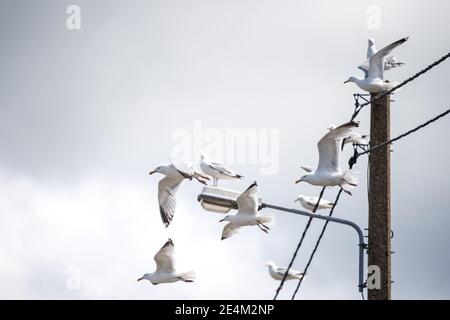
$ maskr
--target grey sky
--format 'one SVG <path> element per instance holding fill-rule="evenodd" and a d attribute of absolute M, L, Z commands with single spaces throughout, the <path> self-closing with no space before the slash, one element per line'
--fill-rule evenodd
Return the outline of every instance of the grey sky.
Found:
<path fill-rule="evenodd" d="M 316 165 L 317 143 L 329 124 L 347 121 L 352 111 L 355 86 L 342 81 L 361 72 L 355 68 L 365 57 L 368 37 L 374 37 L 378 48 L 407 35 L 410 39 L 395 52 L 406 65 L 387 74 L 390 80 L 402 80 L 449 51 L 448 1 L 348 1 L 346 6 L 330 1 L 8 1 L 0 2 L 0 70 L 0 263 L 0 298 L 158 298 L 271 299 L 277 284 L 269 277 L 264 263 L 269 259 L 286 266 L 307 220 L 277 212 L 277 223 L 269 235 L 250 229 L 220 243 L 220 215 L 202 211 L 195 198 L 202 187 L 192 182 L 179 189 L 179 207 L 170 229 L 163 229 L 156 202 L 157 178 L 147 176 L 148 170 L 167 161 L 174 146 L 172 132 L 183 129 L 192 130 L 194 121 L 201 120 L 204 127 L 221 130 L 242 128 L 279 130 L 279 174 L 262 176 L 257 165 L 233 165 L 247 180 L 223 185 L 242 191 L 252 180 L 258 180 L 264 200 L 290 206 L 299 193 L 318 195 L 319 188 L 293 184 L 302 164 Z M 393 242 L 393 298 L 450 298 L 448 214 L 446 199 L 449 188 L 448 152 L 439 141 L 448 135 L 449 118 L 392 146 L 392 218 L 395 235 Z M 326 234 L 298 297 L 358 299 L 356 236 L 344 227 L 331 225 Z M 397 92 L 392 105 L 392 136 L 398 134 L 448 108 L 448 87 L 449 61 Z M 152 257 L 169 235 L 174 239 L 181 265 L 196 268 L 199 278 L 196 283 L 155 286 L 135 282 L 138 277 L 154 268 Z M 367 227 L 366 157 L 358 162 L 360 184 L 352 197 L 344 196 L 335 214 Z M 315 221 L 294 268 L 302 270 L 322 225 Z M 81 7 L 81 30 L 68 31 L 66 8 L 73 3 Z M 367 6 L 378 5 L 381 10 L 381 29 L 367 29 Z M 67 290 L 67 268 L 73 266 L 81 270 L 81 290 Z M 364 110 L 359 118 L 364 134 L 369 128 L 368 110 Z M 290 282 L 280 297 L 289 298 L 295 286 Z M 326 198 L 333 201 L 337 190 L 326 191 Z"/>

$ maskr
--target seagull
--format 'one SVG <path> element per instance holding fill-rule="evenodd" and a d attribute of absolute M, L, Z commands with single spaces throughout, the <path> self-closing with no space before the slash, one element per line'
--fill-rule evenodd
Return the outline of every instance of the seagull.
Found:
<path fill-rule="evenodd" d="M 351 121 L 335 128 L 331 130 L 321 138 L 317 145 L 319 152 L 319 160 L 318 167 L 314 171 L 308 172 L 299 179 L 295 181 L 295 183 L 306 182 L 316 186 L 341 186 L 346 193 L 351 194 L 347 186 L 357 186 L 357 179 L 353 175 L 351 170 L 342 171 L 339 166 L 339 156 L 341 152 L 340 148 L 343 138 L 348 137 L 354 127 L 359 127 L 359 122 Z"/>
<path fill-rule="evenodd" d="M 274 223 L 274 217 L 271 215 L 257 213 L 259 205 L 257 194 L 258 190 L 257 182 L 253 182 L 237 199 L 238 210 L 237 214 L 231 215 L 227 215 L 221 220 L 218 222 L 228 221 L 229 223 L 224 227 L 221 240 L 228 238 L 239 231 L 242 226 L 258 226 L 263 232 L 267 233 L 271 229 L 266 225 Z"/>
<path fill-rule="evenodd" d="M 308 210 L 313 211 L 317 203 L 318 199 L 318 197 L 314 197 L 302 195 L 299 195 L 295 201 L 293 202 L 299 201 L 304 208 Z M 329 209 L 333 207 L 334 203 L 324 199 L 321 199 L 317 208 L 317 210 L 322 209 Z"/>
<path fill-rule="evenodd" d="M 351 132 L 348 137 L 344 138 L 342 142 L 341 149 L 342 151 L 346 144 L 351 143 L 358 146 L 367 146 L 369 145 L 369 141 L 368 139 L 369 135 L 362 135 L 356 132 Z"/>
<path fill-rule="evenodd" d="M 377 50 L 375 47 L 374 39 L 370 38 L 368 41 L 367 59 L 364 63 L 357 67 L 364 72 L 366 76 L 369 71 L 369 60 L 375 53 L 376 55 Z M 400 62 L 398 61 L 396 57 L 392 55 L 388 55 L 385 59 L 384 64 L 384 70 L 386 71 L 395 68 L 399 67 L 405 64 L 406 63 Z"/>
<path fill-rule="evenodd" d="M 146 280 L 150 281 L 154 285 L 162 283 L 171 283 L 179 281 L 188 282 L 193 282 L 196 278 L 194 271 L 179 273 L 175 270 L 174 264 L 174 245 L 173 241 L 169 238 L 162 248 L 158 251 L 154 257 L 157 266 L 155 272 L 145 274 L 140 278 L 136 281 Z"/>
<path fill-rule="evenodd" d="M 266 264 L 268 267 L 270 275 L 276 280 L 282 280 L 285 274 L 287 269 L 286 268 L 278 267 L 274 262 L 270 261 L 269 260 Z M 297 279 L 299 280 L 303 278 L 304 274 L 304 273 L 290 269 L 286 277 L 286 280 Z"/>
<path fill-rule="evenodd" d="M 406 37 L 401 39 L 390 44 L 374 54 L 370 57 L 369 62 L 369 69 L 366 74 L 365 78 L 360 78 L 352 76 L 347 80 L 343 83 L 353 82 L 357 84 L 361 89 L 371 93 L 382 92 L 394 88 L 398 83 L 390 82 L 384 79 L 384 65 L 387 55 L 395 48 L 403 43 L 409 39 Z"/>
<path fill-rule="evenodd" d="M 193 178 L 206 185 L 206 181 L 210 178 L 194 170 L 193 165 L 178 159 L 171 159 L 171 164 L 159 166 L 149 173 L 149 175 L 156 173 L 163 174 L 165 177 L 158 182 L 158 199 L 161 217 L 164 225 L 168 227 L 174 215 L 176 207 L 176 200 L 175 195 L 178 188 L 182 182 L 186 179 L 192 180 Z"/>
<path fill-rule="evenodd" d="M 243 176 L 235 173 L 234 171 L 225 165 L 215 162 L 209 161 L 203 153 L 201 159 L 200 167 L 203 173 L 213 178 L 213 186 L 217 186 L 219 179 L 226 179 L 230 180 L 239 179 L 243 178 Z"/>

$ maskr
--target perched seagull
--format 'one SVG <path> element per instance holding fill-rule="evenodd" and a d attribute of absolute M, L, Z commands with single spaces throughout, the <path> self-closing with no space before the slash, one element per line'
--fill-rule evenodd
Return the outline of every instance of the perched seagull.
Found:
<path fill-rule="evenodd" d="M 341 152 L 340 148 L 342 141 L 345 137 L 348 137 L 353 128 L 359 126 L 358 122 L 351 121 L 333 129 L 323 136 L 318 143 L 319 157 L 319 163 L 317 169 L 304 175 L 299 179 L 294 182 L 297 183 L 304 181 L 317 186 L 341 186 L 345 192 L 351 194 L 347 188 L 350 186 L 357 186 L 357 179 L 353 175 L 351 170 L 342 171 L 339 166 L 339 157 Z"/>
<path fill-rule="evenodd" d="M 213 178 L 213 183 L 216 187 L 219 179 L 229 179 L 227 180 L 236 179 L 240 179 L 244 177 L 238 174 L 237 174 L 231 169 L 227 166 L 216 162 L 209 161 L 203 153 L 201 159 L 200 167 L 203 173 Z"/>
<path fill-rule="evenodd" d="M 270 275 L 276 280 L 282 280 L 287 270 L 286 268 L 278 267 L 274 262 L 270 261 L 269 261 L 265 264 L 268 266 Z M 298 271 L 290 269 L 286 277 L 286 280 L 297 279 L 299 280 L 303 278 L 304 274 Z"/>
<path fill-rule="evenodd" d="M 344 147 L 344 146 L 349 143 L 359 146 L 365 146 L 369 145 L 368 135 L 362 135 L 360 134 L 355 132 L 351 132 L 348 137 L 344 138 L 342 142 L 341 149 L 342 151 Z"/>
<path fill-rule="evenodd" d="M 159 166 L 149 173 L 151 175 L 155 173 L 163 174 L 165 177 L 158 182 L 158 198 L 161 217 L 164 225 L 168 227 L 174 215 L 176 207 L 176 200 L 175 195 L 178 188 L 182 182 L 186 179 L 192 180 L 193 178 L 206 185 L 206 180 L 210 178 L 194 170 L 193 165 L 189 163 L 176 159 L 172 159 L 171 164 Z"/>
<path fill-rule="evenodd" d="M 295 201 L 299 201 L 304 208 L 308 210 L 313 211 L 317 203 L 318 199 L 318 197 L 314 197 L 302 195 L 299 195 Z M 329 209 L 333 207 L 334 203 L 324 199 L 321 199 L 317 208 L 317 210 L 322 209 Z"/>
<path fill-rule="evenodd" d="M 357 84 L 362 90 L 373 93 L 386 91 L 391 89 L 398 84 L 384 80 L 384 65 L 386 56 L 391 53 L 392 50 L 409 39 L 406 37 L 390 44 L 374 54 L 370 57 L 369 62 L 369 69 L 364 79 L 352 76 L 347 80 L 343 83 L 353 82 Z"/>
<path fill-rule="evenodd" d="M 266 225 L 269 224 L 274 223 L 274 218 L 272 215 L 264 214 L 260 214 L 258 211 L 259 204 L 257 194 L 258 190 L 257 183 L 254 182 L 237 198 L 238 210 L 237 214 L 233 215 L 226 215 L 220 222 L 226 221 L 230 222 L 223 229 L 221 241 L 238 232 L 241 227 L 246 226 L 258 226 L 263 232 L 267 233 L 270 228 Z"/>
<path fill-rule="evenodd" d="M 373 55 L 377 53 L 377 49 L 375 47 L 374 39 L 371 37 L 368 41 L 367 59 L 364 63 L 357 67 L 361 70 L 367 75 L 369 71 L 369 60 Z M 385 59 L 384 64 L 384 70 L 387 71 L 394 68 L 399 67 L 405 64 L 406 63 L 400 62 L 398 61 L 396 57 L 392 55 L 388 55 Z"/>
<path fill-rule="evenodd" d="M 196 278 L 194 271 L 185 272 L 181 273 L 176 272 L 175 268 L 174 257 L 174 245 L 173 241 L 169 238 L 162 248 L 158 251 L 154 257 L 157 266 L 155 272 L 145 274 L 140 278 L 136 281 L 146 280 L 150 281 L 154 285 L 162 283 L 171 283 L 179 281 L 189 282 L 193 282 Z"/>

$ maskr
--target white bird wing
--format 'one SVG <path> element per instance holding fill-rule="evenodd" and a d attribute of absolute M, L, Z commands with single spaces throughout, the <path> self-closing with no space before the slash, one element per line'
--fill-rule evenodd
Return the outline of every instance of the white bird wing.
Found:
<path fill-rule="evenodd" d="M 287 269 L 288 268 L 278 267 L 274 269 L 276 270 L 275 271 L 278 275 L 282 276 L 286 273 Z M 290 269 L 288 273 L 288 276 L 294 276 L 300 274 L 300 272 L 292 269 Z"/>
<path fill-rule="evenodd" d="M 162 248 L 158 251 L 154 257 L 154 261 L 155 261 L 157 266 L 156 271 L 159 272 L 171 272 L 175 270 L 175 266 L 173 254 L 174 252 L 174 246 L 173 241 L 169 238 Z"/>
<path fill-rule="evenodd" d="M 254 214 L 256 215 L 258 208 L 258 199 L 257 197 L 258 187 L 256 182 L 255 182 L 249 186 L 237 199 L 238 209 L 238 214 L 246 213 L 247 214 Z"/>
<path fill-rule="evenodd" d="M 369 73 L 369 66 L 368 62 L 363 64 L 359 66 L 358 65 L 358 69 L 359 69 L 364 72 L 364 78 L 367 78 Z"/>
<path fill-rule="evenodd" d="M 396 41 L 386 46 L 382 49 L 378 51 L 372 56 L 370 57 L 369 62 L 369 76 L 372 78 L 377 78 L 384 79 L 384 69 L 385 57 L 392 52 L 393 49 L 405 42 L 408 38 L 407 37 Z"/>
<path fill-rule="evenodd" d="M 340 171 L 339 164 L 339 156 L 341 151 L 340 148 L 342 141 L 345 137 L 348 137 L 352 129 L 359 126 L 358 122 L 351 121 L 336 128 L 330 131 L 320 139 L 318 143 L 319 157 L 318 171 L 333 172 Z"/>
<path fill-rule="evenodd" d="M 362 63 L 362 64 L 358 66 L 358 70 L 359 69 L 364 72 L 365 78 L 367 78 L 369 74 L 369 60 L 377 51 L 375 47 L 374 41 L 371 37 L 369 40 L 368 38 L 368 44 L 367 55 L 366 53 L 367 60 Z"/>
<path fill-rule="evenodd" d="M 230 222 L 226 225 L 225 226 L 223 230 L 221 240 L 223 240 L 230 237 L 235 234 L 238 233 L 241 227 Z"/>
<path fill-rule="evenodd" d="M 173 158 L 172 157 L 171 162 L 174 168 L 185 178 L 190 180 L 194 177 L 195 173 L 193 166 L 193 164 L 184 161 L 179 159 Z"/>
<path fill-rule="evenodd" d="M 318 203 L 317 202 L 318 199 L 314 197 L 308 197 L 306 198 L 305 199 L 306 203 L 312 206 L 312 207 L 316 207 L 314 206 Z"/>
<path fill-rule="evenodd" d="M 280 267 L 276 267 L 274 271 L 279 275 L 281 276 L 285 276 L 283 275 L 285 274 L 287 269 L 285 268 Z M 291 271 L 287 274 L 289 275 L 291 272 Z"/>
<path fill-rule="evenodd" d="M 181 178 L 171 177 L 165 177 L 159 181 L 158 186 L 158 199 L 160 212 L 162 220 L 165 226 L 168 227 L 172 219 L 176 209 L 176 200 L 175 195 L 179 185 L 183 182 L 184 178 L 180 177 Z"/>
<path fill-rule="evenodd" d="M 366 58 L 369 59 L 377 52 L 374 42 L 373 38 L 369 38 L 371 39 L 368 39 L 368 46 Z"/>
<path fill-rule="evenodd" d="M 236 173 L 231 169 L 227 166 L 223 164 L 212 162 L 208 164 L 213 170 L 215 170 L 224 175 L 235 177 L 236 175 Z"/>

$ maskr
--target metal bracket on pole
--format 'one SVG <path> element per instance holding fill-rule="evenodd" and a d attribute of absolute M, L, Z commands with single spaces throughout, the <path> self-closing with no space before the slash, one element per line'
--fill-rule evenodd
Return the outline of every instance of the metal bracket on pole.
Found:
<path fill-rule="evenodd" d="M 367 247 L 367 245 L 364 241 L 363 233 L 360 227 L 353 222 L 348 220 L 317 214 L 312 214 L 312 213 L 300 210 L 287 208 L 262 202 L 261 203 L 258 209 L 269 208 L 276 210 L 292 213 L 305 216 L 316 219 L 324 220 L 350 226 L 357 232 L 359 241 L 358 245 L 359 249 L 359 285 L 358 283 L 359 292 L 362 292 L 366 285 L 364 281 L 364 251 Z M 237 209 L 237 204 L 235 198 L 225 196 L 218 190 L 215 192 L 210 189 L 206 189 L 205 191 L 198 195 L 198 199 L 202 204 L 203 207 L 207 210 L 209 204 L 211 208 L 224 207 L 230 209 Z M 215 212 L 220 212 L 223 210 L 218 210 Z"/>

